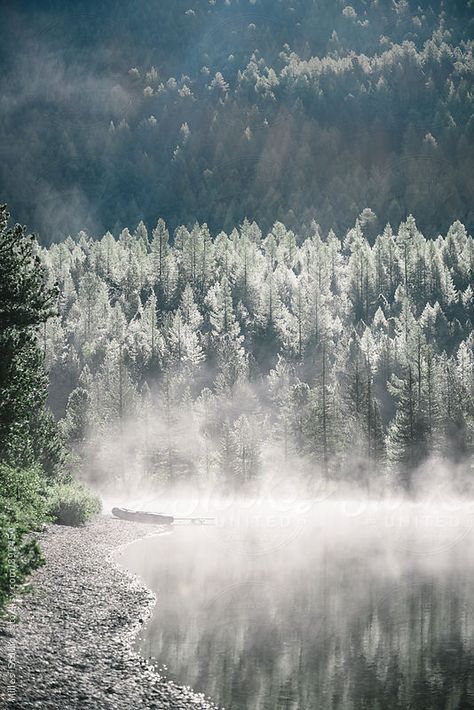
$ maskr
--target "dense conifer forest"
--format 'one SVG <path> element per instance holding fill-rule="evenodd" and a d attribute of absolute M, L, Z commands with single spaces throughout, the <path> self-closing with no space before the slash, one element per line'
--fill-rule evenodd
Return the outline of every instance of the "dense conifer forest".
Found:
<path fill-rule="evenodd" d="M 41 336 L 50 377 L 49 401 L 83 470 L 105 479 L 145 475 L 161 483 L 189 480 L 235 486 L 251 484 L 270 471 L 291 470 L 309 483 L 342 479 L 376 491 L 388 487 L 411 490 L 414 472 L 429 460 L 441 460 L 463 475 L 457 483 L 464 486 L 474 443 L 473 269 L 474 243 L 459 220 L 435 240 L 426 240 L 411 216 L 394 231 L 390 226 L 370 241 L 363 231 L 371 226 L 372 213 L 366 209 L 343 239 L 312 224 L 313 234 L 303 239 L 277 221 L 268 234 L 247 220 L 234 231 L 212 237 L 206 224 L 177 228 L 172 240 L 163 219 L 149 232 L 142 221 L 132 232 L 125 228 L 116 238 L 109 232 L 95 242 L 84 233 L 42 251 L 51 282 L 60 284 L 60 315 L 48 321 Z"/>
<path fill-rule="evenodd" d="M 304 483 L 308 491 L 356 488 L 375 496 L 386 492 L 430 494 L 442 480 L 458 494 L 472 492 L 474 433 L 473 276 L 474 224 L 473 0 L 177 0 L 173 2 L 20 0 L 0 8 L 0 607 L 42 558 L 31 533 L 48 520 L 81 525 L 100 509 L 100 502 L 76 477 L 98 487 L 183 484 L 214 486 L 219 492 L 250 491 L 269 480 Z"/>
<path fill-rule="evenodd" d="M 459 218 L 469 231 L 473 226 L 473 6 L 468 0 L 401 0 L 383 3 L 378 0 L 298 0 L 290 1 L 260 0 L 178 0 L 172 3 L 135 1 L 94 3 L 90 1 L 34 3 L 24 0 L 7 7 L 0 30 L 0 57 L 4 68 L 0 81 L 2 97 L 0 188 L 15 217 L 39 233 L 44 244 L 85 229 L 94 237 L 144 220 L 149 225 L 162 216 L 172 228 L 206 222 L 212 230 L 230 232 L 247 217 L 267 232 L 277 220 L 309 237 L 313 218 L 327 232 L 345 233 L 366 206 L 375 212 L 372 235 L 413 215 L 426 238 L 435 238 Z"/>

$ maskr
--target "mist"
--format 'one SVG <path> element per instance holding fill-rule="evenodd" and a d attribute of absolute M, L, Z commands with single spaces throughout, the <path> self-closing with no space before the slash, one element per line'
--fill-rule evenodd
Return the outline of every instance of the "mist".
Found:
<path fill-rule="evenodd" d="M 443 693 L 437 679 L 450 677 L 448 694 L 457 699 L 469 674 L 473 651 L 472 600 L 472 505 L 461 502 L 413 503 L 392 498 L 381 501 L 348 500 L 330 501 L 291 501 L 287 508 L 281 501 L 229 500 L 225 514 L 217 504 L 216 526 L 197 529 L 176 523 L 172 532 L 147 538 L 121 554 L 118 561 L 136 574 L 157 594 L 159 601 L 136 646 L 169 680 L 185 679 L 192 687 L 213 697 L 220 705 L 240 708 L 277 706 L 283 702 L 312 707 L 337 708 L 341 693 L 348 705 L 354 695 L 369 694 L 391 705 L 399 672 L 408 680 L 396 693 L 407 701 L 423 686 L 425 695 L 439 702 Z M 456 664 L 441 650 L 448 647 L 456 648 Z M 430 672 L 433 664 L 437 669 L 436 680 Z M 413 658 L 422 659 L 414 667 Z"/>
<path fill-rule="evenodd" d="M 226 708 L 230 710 L 461 710 L 474 707 L 474 238 L 474 185 L 473 0 L 334 0 L 161 0 L 4 2 L 0 7 L 0 635 L 9 641 L 0 650 L 0 691 L 15 707 Z"/>

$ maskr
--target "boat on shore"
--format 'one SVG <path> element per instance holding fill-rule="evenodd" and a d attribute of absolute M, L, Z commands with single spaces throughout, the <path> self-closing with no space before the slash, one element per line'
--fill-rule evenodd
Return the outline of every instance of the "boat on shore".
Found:
<path fill-rule="evenodd" d="M 144 523 L 160 525 L 171 525 L 177 521 L 185 521 L 190 522 L 193 524 L 205 524 L 210 521 L 214 521 L 214 518 L 204 517 L 177 517 L 160 513 L 134 510 L 120 507 L 112 507 L 112 516 L 125 520 Z"/>
<path fill-rule="evenodd" d="M 174 521 L 174 517 L 160 513 L 141 511 L 118 507 L 114 507 L 111 512 L 113 516 L 125 520 L 151 524 L 164 525 L 171 525 Z"/>

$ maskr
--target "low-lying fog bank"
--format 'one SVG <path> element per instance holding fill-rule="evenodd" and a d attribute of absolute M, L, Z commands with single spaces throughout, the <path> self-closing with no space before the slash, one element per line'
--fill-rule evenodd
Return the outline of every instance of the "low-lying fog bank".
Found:
<path fill-rule="evenodd" d="M 237 710 L 280 708 L 321 708 L 382 707 L 390 710 L 402 707 L 471 707 L 474 697 L 472 666 L 474 659 L 474 532 L 473 503 L 451 498 L 411 502 L 396 498 L 373 500 L 358 498 L 333 500 L 291 499 L 276 495 L 271 498 L 166 499 L 142 501 L 144 505 L 188 515 L 214 514 L 215 525 L 199 527 L 180 523 L 168 528 L 168 534 L 139 541 L 125 549 L 120 560 L 158 594 L 159 602 L 140 639 L 139 648 L 145 657 L 155 659 L 170 679 L 211 695 L 219 705 Z"/>
<path fill-rule="evenodd" d="M 120 495 L 104 498 L 104 510 L 109 511 L 115 506 L 170 514 L 177 518 L 210 517 L 209 525 L 219 527 L 221 536 L 237 540 L 241 531 L 253 530 L 261 536 L 284 537 L 286 531 L 293 536 L 318 531 L 318 539 L 337 545 L 338 541 L 349 537 L 354 541 L 362 542 L 376 537 L 378 544 L 395 545 L 415 540 L 419 543 L 426 542 L 425 554 L 431 546 L 435 552 L 437 544 L 448 545 L 468 536 L 474 525 L 474 500 L 460 498 L 444 490 L 435 491 L 432 496 L 414 500 L 398 497 L 369 498 L 363 495 L 353 495 L 349 497 L 338 497 L 327 490 L 318 497 L 287 495 L 281 490 L 267 491 L 255 496 L 245 497 L 239 494 L 223 496 L 212 491 L 198 491 L 193 495 L 183 495 L 179 490 L 174 492 L 148 493 L 140 496 Z M 174 524 L 184 525 L 188 521 L 180 520 Z"/>

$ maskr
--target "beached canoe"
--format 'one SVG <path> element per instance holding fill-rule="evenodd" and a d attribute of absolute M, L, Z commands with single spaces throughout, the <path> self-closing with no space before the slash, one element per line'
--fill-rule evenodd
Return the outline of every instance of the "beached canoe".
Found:
<path fill-rule="evenodd" d="M 172 516 L 162 514 L 143 511 L 132 510 L 130 509 L 114 507 L 112 510 L 112 514 L 116 517 L 125 520 L 152 524 L 165 525 L 171 525 L 174 521 L 174 517 Z"/>
<path fill-rule="evenodd" d="M 208 523 L 215 523 L 215 518 L 198 516 L 200 517 L 179 517 L 144 511 L 140 511 L 118 507 L 114 507 L 111 512 L 116 517 L 122 519 L 131 521 L 161 525 L 170 525 L 176 522 L 187 522 L 193 524 L 204 525 Z"/>

